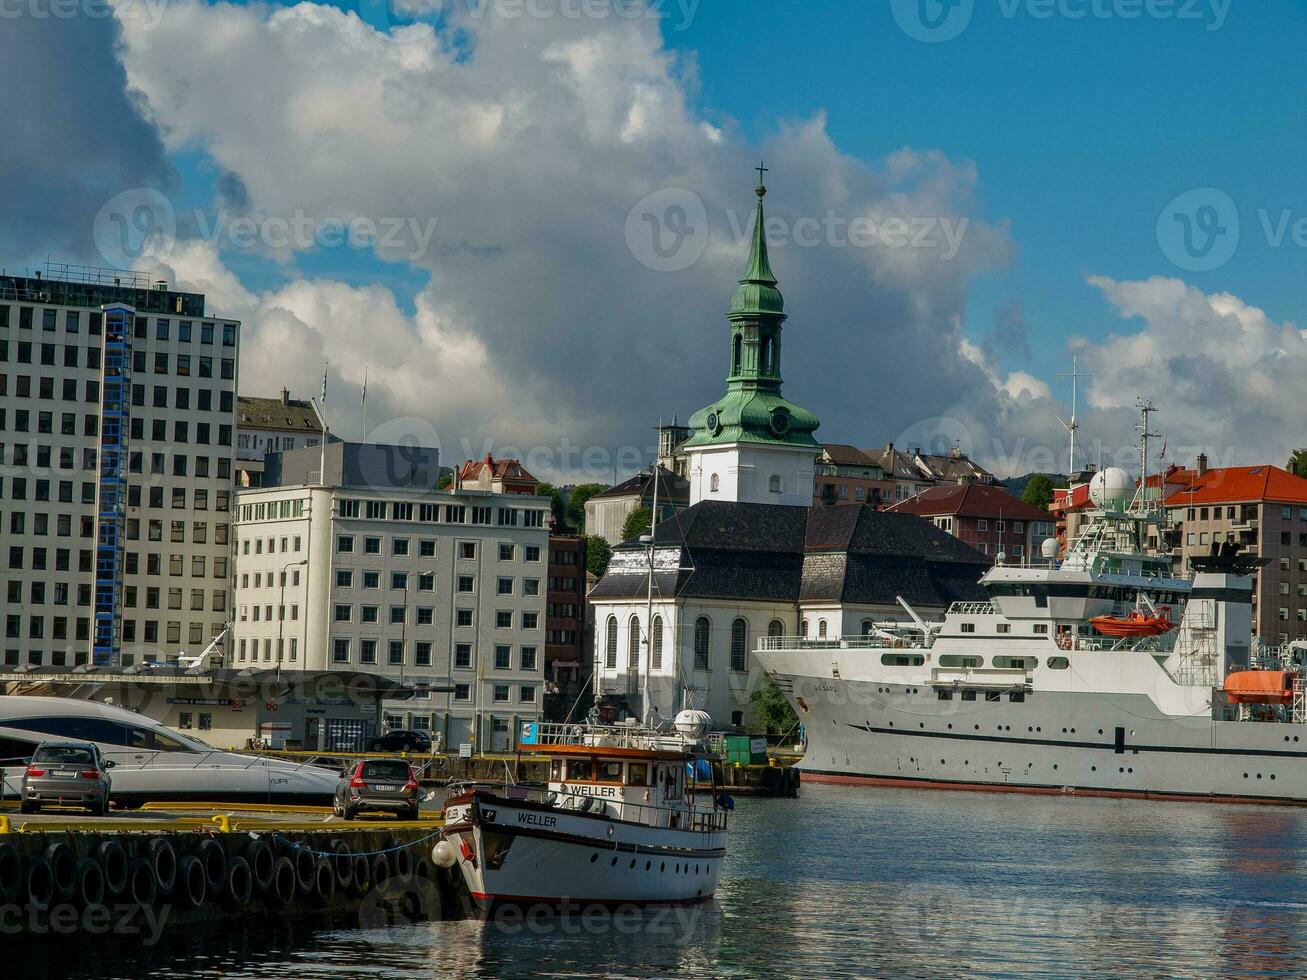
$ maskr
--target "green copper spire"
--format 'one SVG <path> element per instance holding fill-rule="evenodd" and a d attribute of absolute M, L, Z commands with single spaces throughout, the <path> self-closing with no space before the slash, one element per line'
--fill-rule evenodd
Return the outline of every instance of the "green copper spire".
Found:
<path fill-rule="evenodd" d="M 787 319 L 777 281 L 770 265 L 766 241 L 763 199 L 767 192 L 761 180 L 767 169 L 760 165 L 756 215 L 747 270 L 734 292 L 727 318 L 731 325 L 727 392 L 717 403 L 694 414 L 689 423 L 693 433 L 686 446 L 744 443 L 813 447 L 818 445 L 811 433 L 820 425 L 815 415 L 782 398 L 780 363 L 782 326 Z"/>
<path fill-rule="evenodd" d="M 761 165 L 757 168 L 761 179 L 755 191 L 758 199 L 749 260 L 746 272 L 733 296 L 729 315 L 783 314 L 783 297 L 776 287 L 777 281 L 770 266 L 765 233 L 765 218 L 763 200 L 768 192 L 761 180 L 768 169 Z"/>

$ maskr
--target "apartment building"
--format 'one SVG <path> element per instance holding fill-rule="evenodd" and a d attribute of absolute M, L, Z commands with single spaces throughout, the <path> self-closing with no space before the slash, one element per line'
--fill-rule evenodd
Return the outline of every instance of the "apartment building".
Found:
<path fill-rule="evenodd" d="M 549 537 L 547 498 L 471 488 L 440 490 L 436 449 L 333 443 L 268 457 L 264 486 L 237 493 L 234 667 L 277 664 L 308 670 L 344 669 L 373 672 L 418 688 L 414 700 L 386 703 L 380 725 L 425 729 L 450 749 L 466 743 L 490 750 L 508 749 L 518 722 L 539 719 L 543 703 Z M 433 693 L 428 686 L 451 686 L 450 693 Z"/>
<path fill-rule="evenodd" d="M 894 511 L 916 514 L 932 521 L 935 525 L 994 560 L 1001 554 L 1008 562 L 1016 564 L 1039 559 L 1042 542 L 1054 534 L 1052 515 L 1009 494 L 1003 487 L 985 484 L 955 484 L 932 487 L 890 508 Z"/>
<path fill-rule="evenodd" d="M 1178 533 L 1171 555 L 1177 571 L 1189 573 L 1191 558 L 1211 555 L 1213 547 L 1229 542 L 1240 544 L 1242 551 L 1268 560 L 1257 576 L 1253 612 L 1254 633 L 1269 644 L 1281 644 L 1300 639 L 1307 640 L 1307 480 L 1273 465 L 1208 469 L 1206 457 L 1199 456 L 1195 469 L 1182 471 L 1190 480 L 1166 497 L 1166 506 Z"/>
<path fill-rule="evenodd" d="M 815 472 L 814 505 L 884 504 L 893 503 L 896 498 L 896 482 L 887 477 L 880 464 L 863 451 L 849 445 L 837 444 L 824 444 L 816 460 Z"/>
<path fill-rule="evenodd" d="M 556 528 L 550 533 L 548 570 L 545 656 L 546 710 L 549 720 L 563 720 L 588 680 L 590 673 L 585 651 L 586 629 L 586 539 L 583 535 L 563 533 Z"/>
<path fill-rule="evenodd" d="M 306 400 L 292 398 L 289 390 L 283 387 L 278 398 L 237 396 L 236 462 L 235 484 L 240 487 L 259 486 L 263 481 L 263 462 L 265 454 L 319 446 L 323 436 L 323 428 L 311 403 Z"/>
<path fill-rule="evenodd" d="M 230 519 L 239 323 L 206 311 L 204 295 L 175 291 L 135 273 L 49 265 L 43 275 L 0 275 L 0 554 L 5 568 L 3 658 L 5 665 L 71 666 L 88 662 L 126 666 L 201 648 L 224 629 L 230 617 Z"/>

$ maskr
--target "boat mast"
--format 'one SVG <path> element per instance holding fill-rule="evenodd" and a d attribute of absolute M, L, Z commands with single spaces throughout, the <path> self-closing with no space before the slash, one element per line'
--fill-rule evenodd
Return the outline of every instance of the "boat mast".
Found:
<path fill-rule="evenodd" d="M 659 465 L 657 452 L 652 470 L 653 484 L 653 492 L 648 541 L 648 567 L 647 600 L 645 627 L 645 655 L 640 666 L 641 714 L 640 719 L 641 723 L 647 723 L 652 701 L 649 692 L 650 668 L 653 649 L 652 645 L 653 593 L 654 558 L 658 501 Z M 659 437 L 661 438 L 662 422 L 660 417 L 659 424 Z"/>
<path fill-rule="evenodd" d="M 1139 497 L 1140 508 L 1146 519 L 1152 509 L 1149 502 L 1147 482 L 1148 476 L 1148 446 L 1150 437 L 1159 435 L 1149 430 L 1149 416 L 1157 411 L 1151 400 L 1140 397 L 1136 402 L 1140 412 L 1140 420 L 1136 427 L 1141 439 L 1140 450 L 1141 471 Z M 1138 528 L 1140 550 L 1144 550 L 1147 519 Z M 1159 497 L 1162 489 L 1159 482 Z"/>
<path fill-rule="evenodd" d="M 1091 373 L 1078 373 L 1078 355 L 1073 354 L 1073 363 L 1072 372 L 1059 374 L 1059 377 L 1070 377 L 1072 381 L 1071 419 L 1069 423 L 1058 418 L 1059 423 L 1068 431 L 1070 438 L 1069 461 L 1069 475 L 1077 472 L 1075 464 L 1077 431 L 1079 427 L 1078 418 L 1078 387 L 1077 382 L 1080 377 L 1092 377 Z"/>

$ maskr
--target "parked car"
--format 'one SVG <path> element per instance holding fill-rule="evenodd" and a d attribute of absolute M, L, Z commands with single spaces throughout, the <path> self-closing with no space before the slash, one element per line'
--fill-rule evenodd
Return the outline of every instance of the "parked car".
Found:
<path fill-rule="evenodd" d="M 341 778 L 335 793 L 333 811 L 346 820 L 353 820 L 361 811 L 393 811 L 402 819 L 414 820 L 418 817 L 421 792 L 414 770 L 407 762 L 397 759 L 372 759 L 360 761 L 351 767 L 341 770 Z"/>
<path fill-rule="evenodd" d="M 432 748 L 432 741 L 427 733 L 414 730 L 392 730 L 376 737 L 369 743 L 370 751 L 376 752 L 411 751 L 429 752 Z"/>
<path fill-rule="evenodd" d="M 37 746 L 22 779 L 20 809 L 24 815 L 39 812 L 44 804 L 76 805 L 102 816 L 108 814 L 111 792 L 111 781 L 108 770 L 116 764 L 103 758 L 98 747 L 94 743 L 45 741 Z"/>

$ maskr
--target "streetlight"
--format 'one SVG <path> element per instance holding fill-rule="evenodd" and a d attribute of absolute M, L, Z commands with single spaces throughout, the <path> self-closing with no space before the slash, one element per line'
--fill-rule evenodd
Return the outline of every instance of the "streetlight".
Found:
<path fill-rule="evenodd" d="M 282 568 L 280 576 L 280 597 L 278 609 L 279 614 L 276 671 L 279 678 L 283 657 L 284 625 L 285 617 L 285 595 L 287 571 L 291 568 L 308 565 L 307 558 L 285 564 Z"/>

